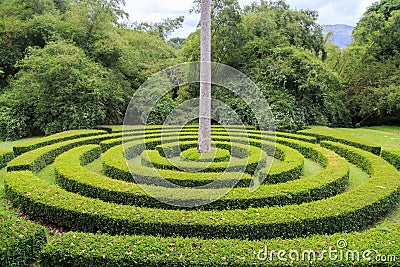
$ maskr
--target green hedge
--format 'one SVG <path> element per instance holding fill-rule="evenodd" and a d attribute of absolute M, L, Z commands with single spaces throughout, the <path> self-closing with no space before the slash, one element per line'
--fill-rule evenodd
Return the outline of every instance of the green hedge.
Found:
<path fill-rule="evenodd" d="M 212 151 L 209 153 L 200 153 L 198 152 L 196 147 L 194 147 L 186 150 L 182 152 L 180 156 L 181 160 L 188 161 L 209 162 L 220 162 L 229 161 L 231 155 L 229 150 L 218 148 L 212 148 Z"/>
<path fill-rule="evenodd" d="M 345 151 L 366 158 L 365 162 L 371 166 L 371 178 L 363 185 L 347 192 L 330 198 L 302 204 L 279 207 L 257 208 L 251 208 L 244 210 L 206 211 L 183 212 L 178 210 L 153 209 L 119 205 L 88 198 L 68 192 L 38 179 L 32 172 L 14 172 L 5 174 L 5 182 L 6 196 L 26 213 L 44 222 L 59 225 L 86 232 L 94 232 L 101 231 L 113 234 L 142 234 L 172 236 L 195 236 L 207 238 L 235 238 L 254 239 L 280 237 L 294 237 L 313 234 L 329 234 L 342 231 L 350 231 L 363 229 L 385 216 L 388 211 L 392 209 L 399 199 L 400 175 L 395 168 L 382 159 L 367 152 L 351 147 L 338 145 Z"/>
<path fill-rule="evenodd" d="M 217 142 L 225 142 L 230 141 L 245 145 L 249 143 L 253 146 L 265 149 L 268 154 L 275 152 L 275 157 L 280 160 L 284 160 L 283 164 L 277 165 L 272 165 L 271 169 L 261 169 L 257 175 L 258 179 L 271 183 L 278 183 L 296 179 L 302 174 L 304 162 L 304 157 L 298 152 L 290 148 L 280 145 L 254 139 L 245 138 L 238 136 L 231 139 L 228 136 L 216 135 L 212 138 Z M 103 162 L 104 172 L 107 176 L 126 181 L 134 181 L 122 153 L 122 148 L 115 148 L 115 147 L 104 153 Z M 184 186 L 197 186 L 210 183 L 216 178 L 205 175 L 188 175 L 186 180 L 186 175 L 180 175 L 173 172 L 172 173 L 167 170 L 161 170 L 162 176 L 174 183 Z M 321 154 L 316 152 L 312 145 L 307 143 L 296 140 L 283 138 L 277 138 L 277 142 L 290 146 L 299 151 L 307 157 L 326 165 L 325 158 L 320 158 Z M 145 166 L 132 163 L 130 170 L 135 172 L 136 177 L 143 183 L 158 184 L 159 180 L 154 178 L 154 171 Z M 184 147 L 189 147 L 193 145 L 195 141 L 183 141 L 179 143 L 174 143 L 174 137 L 164 137 L 163 141 L 172 143 L 164 144 L 162 149 L 158 147 L 159 153 L 167 153 L 173 155 L 179 155 L 179 146 Z M 150 149 L 157 148 L 157 144 L 161 142 L 161 139 L 154 138 L 144 141 Z M 143 151 L 143 146 L 139 146 L 143 140 L 139 140 L 137 146 L 142 148 L 142 150 L 134 152 L 136 156 Z M 242 179 L 238 186 L 248 186 L 249 184 Z M 196 139 L 196 136 L 185 135 L 183 139 Z M 206 180 L 200 181 L 195 177 L 202 178 L 209 178 Z M 237 155 L 243 154 L 239 148 Z M 114 140 L 113 144 L 122 142 Z M 107 146 L 112 145 L 109 142 Z"/>
<path fill-rule="evenodd" d="M 232 150 L 232 155 L 236 157 L 241 158 L 248 156 L 247 146 L 233 145 L 227 141 L 229 140 L 241 144 L 250 144 L 258 148 L 262 148 L 268 155 L 273 156 L 277 159 L 283 161 L 283 163 L 279 165 L 274 165 L 270 168 L 269 163 L 266 167 L 258 166 L 261 169 L 257 169 L 256 163 L 250 170 L 252 175 L 256 170 L 258 171 L 256 175 L 257 179 L 270 183 L 279 183 L 297 179 L 302 175 L 304 163 L 304 156 L 297 151 L 281 145 L 256 139 L 252 139 L 251 137 L 245 138 L 237 136 L 231 139 L 227 136 L 218 135 L 213 137 L 216 141 L 217 147 L 224 148 L 228 150 Z M 185 141 L 187 142 L 168 143 L 162 146 L 155 147 L 164 158 L 166 153 L 173 157 L 178 155 L 180 151 L 196 145 L 198 141 Z M 166 168 L 166 164 L 170 169 L 179 169 L 179 164 L 179 162 L 170 161 L 175 164 L 178 168 L 175 168 L 165 160 L 161 159 L 156 153 L 150 151 L 148 157 L 152 158 L 147 159 L 145 154 L 144 165 L 149 167 L 153 166 L 161 168 Z M 254 159 L 255 163 L 259 157 L 256 153 Z M 196 167 L 196 163 L 192 163 L 194 170 Z M 155 158 L 155 162 L 151 161 Z M 159 158 L 161 160 L 158 165 Z"/>
<path fill-rule="evenodd" d="M 10 161 L 14 158 L 14 154 L 13 151 L 1 151 L 0 149 L 0 169 L 4 168 L 7 164 Z"/>
<path fill-rule="evenodd" d="M 68 131 L 33 140 L 18 144 L 13 147 L 14 152 L 16 156 L 18 156 L 29 151 L 52 144 L 69 140 L 74 139 L 97 135 L 103 134 L 107 133 L 105 131 L 97 130 L 72 130 Z"/>
<path fill-rule="evenodd" d="M 246 134 L 241 131 L 238 131 L 234 129 L 230 129 L 229 135 L 233 138 L 242 137 L 240 138 L 247 137 L 253 139 L 261 139 L 272 142 L 279 142 L 279 140 L 285 140 L 290 142 L 290 138 L 291 139 L 312 143 L 317 143 L 317 138 L 303 135 L 290 134 L 282 133 L 276 133 L 276 138 L 272 132 L 262 132 L 263 134 L 262 136 L 259 131 L 248 130 Z M 126 142 L 136 140 L 135 136 L 139 136 L 145 134 L 145 138 L 151 138 L 158 137 L 162 130 L 159 127 L 152 130 L 143 131 L 143 127 L 138 129 L 136 126 L 135 131 L 130 131 L 124 134 L 125 139 L 123 140 Z M 167 128 L 163 133 L 163 137 L 178 136 L 180 137 L 193 136 L 197 135 L 197 130 L 189 128 L 183 128 L 180 132 L 176 131 L 181 129 L 177 128 Z M 107 140 L 101 143 L 103 153 L 109 149 L 114 146 L 122 144 L 122 138 L 118 137 L 114 139 Z M 222 132 L 217 130 L 213 126 L 212 137 L 213 139 L 219 136 L 223 136 L 225 141 L 227 139 L 227 135 Z M 181 141 L 186 139 L 180 139 Z"/>
<path fill-rule="evenodd" d="M 273 138 L 274 136 L 284 138 L 297 140 L 305 142 L 313 143 L 313 144 L 317 143 L 317 138 L 311 136 L 307 136 L 303 135 L 290 133 L 280 132 L 259 131 L 253 130 L 247 130 L 247 133 L 244 133 L 240 130 L 230 129 L 229 135 L 234 136 L 243 136 L 248 133 L 249 137 L 261 136 L 266 137 Z"/>
<path fill-rule="evenodd" d="M 28 266 L 31 262 L 37 258 L 41 249 L 46 243 L 46 235 L 44 229 L 37 225 L 15 216 L 5 211 L 0 210 L 0 266 Z"/>
<path fill-rule="evenodd" d="M 198 131 L 198 125 L 186 125 L 182 127 L 184 128 L 177 126 L 170 126 L 150 125 L 142 126 L 144 125 L 130 126 L 114 125 L 116 126 L 100 126 L 96 128 L 103 130 L 104 130 L 110 133 L 120 133 L 124 131 L 126 132 L 135 131 L 140 131 L 147 130 L 151 131 L 164 129 L 165 130 L 171 129 L 175 131 L 181 130 L 181 129 L 185 131 Z M 212 127 L 212 131 L 221 131 L 227 129 L 231 130 L 229 131 L 233 131 L 238 128 L 235 126 L 228 126 L 224 127 L 224 126 L 213 125 Z M 238 127 L 243 127 L 249 131 L 254 131 L 256 127 L 252 126 L 240 126 Z"/>
<path fill-rule="evenodd" d="M 211 267 L 218 266 L 285 266 L 306 267 L 310 266 L 331 267 L 341 266 L 352 267 L 400 266 L 400 257 L 396 252 L 400 251 L 400 243 L 396 239 L 400 234 L 400 223 L 387 227 L 377 227 L 361 233 L 340 233 L 332 235 L 320 235 L 303 238 L 289 239 L 277 239 L 253 241 L 243 240 L 184 238 L 167 238 L 147 236 L 116 236 L 70 232 L 61 237 L 54 240 L 43 249 L 41 255 L 41 263 L 42 267 L 65 266 L 129 267 L 138 266 L 207 266 Z M 269 258 L 263 260 L 265 248 L 276 253 L 282 250 L 288 253 L 292 250 L 300 252 L 299 261 L 291 261 L 288 254 L 282 256 L 288 261 L 279 260 L 275 253 L 271 261 Z M 340 251 L 345 255 L 349 251 L 359 251 L 361 261 L 351 258 L 347 261 L 345 256 L 341 258 Z M 327 252 L 322 261 L 320 252 L 336 250 L 337 260 L 331 260 Z M 381 262 L 376 259 L 376 255 L 396 256 L 393 261 Z M 310 262 L 306 253 L 303 261 L 301 256 L 303 251 L 316 251 L 316 260 L 312 261 L 313 253 Z M 347 241 L 348 247 L 342 250 L 338 249 L 337 242 L 342 239 Z M 363 259 L 362 254 L 372 249 L 371 262 Z"/>
<path fill-rule="evenodd" d="M 359 148 L 363 150 L 368 151 L 376 155 L 380 155 L 381 151 L 381 147 L 369 142 L 362 140 L 360 140 L 351 135 L 346 134 L 334 129 L 328 127 L 320 126 L 314 126 L 310 129 L 302 130 L 297 133 L 312 136 L 318 138 L 318 141 L 325 140 L 342 143 Z"/>
<path fill-rule="evenodd" d="M 383 158 L 399 170 L 400 170 L 400 150 L 388 149 L 383 149 L 381 155 Z"/>
<path fill-rule="evenodd" d="M 161 144 L 156 146 L 155 148 L 162 157 L 177 157 L 181 155 L 181 151 L 192 148 L 196 148 L 198 142 L 197 139 L 197 135 L 184 136 L 188 139 L 190 138 L 192 140 L 184 141 L 180 140 L 179 142 L 171 142 L 165 143 L 163 138 L 160 142 L 164 142 Z M 250 156 L 250 147 L 246 144 L 247 145 L 239 144 L 237 145 L 228 141 L 220 141 L 215 143 L 216 147 L 230 151 L 233 157 L 244 159 Z M 224 138 L 227 140 L 229 138 Z"/>
<path fill-rule="evenodd" d="M 323 154 L 327 157 L 328 165 L 326 169 L 320 173 L 312 176 L 303 178 L 302 180 L 278 185 L 262 185 L 258 190 L 256 195 L 252 193 L 246 188 L 235 188 L 220 199 L 208 205 L 201 207 L 201 209 L 241 209 L 251 207 L 259 207 L 290 204 L 298 204 L 332 196 L 341 192 L 347 187 L 349 167 L 346 161 L 335 154 L 323 148 L 318 148 L 319 152 Z M 115 180 L 92 172 L 81 166 L 84 162 L 90 161 L 96 158 L 100 155 L 99 147 L 95 145 L 89 145 L 73 149 L 61 155 L 56 159 L 54 167 L 56 175 L 56 183 L 60 186 L 68 191 L 81 194 L 88 197 L 100 199 L 109 202 L 113 202 L 128 205 L 151 207 L 173 208 L 168 205 L 164 205 L 146 194 L 142 189 L 135 184 L 127 183 Z M 177 193 L 185 195 L 187 201 L 197 199 L 199 195 L 203 195 L 200 189 L 194 193 L 188 190 L 184 193 L 180 190 L 176 191 L 166 188 L 158 187 L 152 189 L 157 191 L 159 195 L 167 199 L 171 199 L 176 198 Z"/>
<path fill-rule="evenodd" d="M 240 150 L 244 150 L 249 149 L 250 155 L 246 158 L 234 158 L 229 162 L 214 162 L 210 163 L 204 162 L 190 162 L 179 160 L 168 159 L 160 155 L 158 150 L 147 150 L 142 152 L 141 157 L 142 165 L 149 167 L 154 167 L 158 169 L 180 170 L 181 169 L 190 172 L 196 172 L 200 171 L 205 172 L 234 172 L 245 171 L 246 173 L 253 174 L 257 171 L 257 167 L 263 167 L 267 162 L 268 155 L 259 148 L 251 146 L 247 146 L 239 144 L 231 144 L 227 142 L 217 142 L 214 143 L 219 147 L 225 149 L 230 146 L 240 148 Z M 231 149 L 235 151 L 235 148 Z"/>
<path fill-rule="evenodd" d="M 74 147 L 83 145 L 88 144 L 97 144 L 106 139 L 112 138 L 117 135 L 111 135 L 105 134 L 103 135 L 99 135 L 70 140 L 39 148 L 25 153 L 17 157 L 10 161 L 7 165 L 7 171 L 9 172 L 13 171 L 30 170 L 34 172 L 38 172 L 46 166 L 54 161 L 55 158 L 62 153 Z"/>

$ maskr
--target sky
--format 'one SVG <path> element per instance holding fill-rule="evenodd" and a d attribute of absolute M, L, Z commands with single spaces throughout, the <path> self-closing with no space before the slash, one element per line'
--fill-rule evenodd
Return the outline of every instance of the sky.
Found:
<path fill-rule="evenodd" d="M 186 37 L 197 28 L 200 14 L 189 14 L 189 11 L 193 5 L 193 0 L 127 0 L 125 9 L 129 14 L 129 21 L 148 22 L 159 22 L 166 18 L 175 18 L 179 16 L 185 16 L 185 21 L 183 27 L 174 32 L 170 37 Z M 294 9 L 306 9 L 317 10 L 319 14 L 319 18 L 318 23 L 323 24 L 346 24 L 354 27 L 368 7 L 378 0 L 290 0 L 285 1 Z M 238 0 L 241 6 L 248 5 L 256 0 Z"/>

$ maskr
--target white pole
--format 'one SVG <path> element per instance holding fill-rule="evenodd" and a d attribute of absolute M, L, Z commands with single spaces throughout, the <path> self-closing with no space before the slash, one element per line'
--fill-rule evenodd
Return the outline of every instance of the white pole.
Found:
<path fill-rule="evenodd" d="M 199 121 L 198 144 L 198 152 L 203 153 L 207 153 L 211 152 L 211 0 L 201 0 L 201 41 L 200 86 L 200 104 Z"/>

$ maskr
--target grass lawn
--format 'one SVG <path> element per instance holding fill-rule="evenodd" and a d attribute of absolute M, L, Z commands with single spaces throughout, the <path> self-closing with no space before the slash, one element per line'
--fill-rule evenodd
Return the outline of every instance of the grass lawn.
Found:
<path fill-rule="evenodd" d="M 383 148 L 400 149 L 400 126 L 377 126 L 375 127 L 368 127 L 355 129 L 347 128 L 336 128 L 334 129 L 344 132 L 342 133 L 350 134 L 359 139 L 371 142 L 382 147 Z"/>
<path fill-rule="evenodd" d="M 359 139 L 368 141 L 376 144 L 384 148 L 388 148 L 393 149 L 400 150 L 400 126 L 375 126 L 373 127 L 367 127 L 355 129 L 345 128 L 336 128 L 344 133 L 353 135 Z M 400 223 L 400 206 L 398 206 L 397 209 L 393 210 L 392 213 L 383 220 L 383 225 L 395 223 Z M 350 171 L 354 173 L 350 180 L 350 187 L 355 185 L 351 183 L 357 183 L 357 179 L 360 183 L 362 174 L 356 171 L 352 170 Z"/>
<path fill-rule="evenodd" d="M 15 145 L 23 143 L 28 141 L 33 140 L 40 138 L 41 137 L 33 137 L 35 138 L 30 138 L 14 141 L 0 142 L 0 150 L 12 150 L 12 149 Z"/>

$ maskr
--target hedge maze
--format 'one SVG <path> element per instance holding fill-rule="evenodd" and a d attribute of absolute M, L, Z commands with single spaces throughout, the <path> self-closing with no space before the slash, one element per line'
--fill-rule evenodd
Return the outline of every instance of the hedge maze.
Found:
<path fill-rule="evenodd" d="M 37 255 L 41 266 L 286 266 L 378 266 L 400 266 L 400 255 L 390 261 L 379 262 L 362 258 L 358 260 L 340 257 L 334 260 L 325 257 L 321 251 L 335 248 L 339 239 L 347 240 L 346 249 L 353 251 L 373 250 L 380 255 L 394 255 L 400 251 L 400 223 L 381 225 L 382 220 L 398 206 L 400 190 L 399 153 L 391 151 L 383 151 L 378 147 L 356 141 L 344 136 L 329 137 L 329 133 L 264 133 L 249 127 L 245 133 L 230 127 L 229 135 L 224 127 L 213 126 L 212 136 L 214 147 L 211 154 L 201 155 L 196 152 L 197 129 L 194 125 L 181 128 L 170 127 L 162 133 L 160 126 L 133 127 L 122 142 L 122 127 L 105 127 L 99 130 L 70 131 L 15 146 L 14 153 L 0 151 L 0 164 L 6 166 L 5 181 L 5 195 L 14 207 L 38 224 L 17 220 L 24 235 L 2 234 L 7 236 L 0 259 L 10 265 L 21 265 L 21 254 Z M 317 251 L 313 258 L 307 260 L 281 261 L 276 257 L 279 250 L 293 250 L 302 251 L 312 249 Z M 349 175 L 352 163 L 368 173 L 368 180 L 353 188 L 349 188 Z M 173 206 L 166 204 L 177 201 L 184 203 L 207 200 L 206 193 L 214 195 L 226 191 L 224 196 L 201 207 Z M 63 236 L 46 241 L 41 225 L 61 227 L 68 230 Z M 40 179 L 38 173 L 48 165 L 54 166 L 54 183 Z M 0 216 L 0 224 L 11 224 L 15 228 L 15 217 Z M 93 162 L 101 162 L 101 172 L 95 172 L 86 166 Z M 321 171 L 306 173 L 307 164 L 320 165 Z M 255 181 L 263 181 L 254 193 L 248 189 Z M 265 247 L 275 251 L 270 254 L 264 253 Z M 157 199 L 147 193 L 157 192 Z M 177 190 L 170 183 L 183 187 Z M 211 183 L 213 188 L 204 188 Z M 18 254 L 10 251 L 23 251 Z"/>

